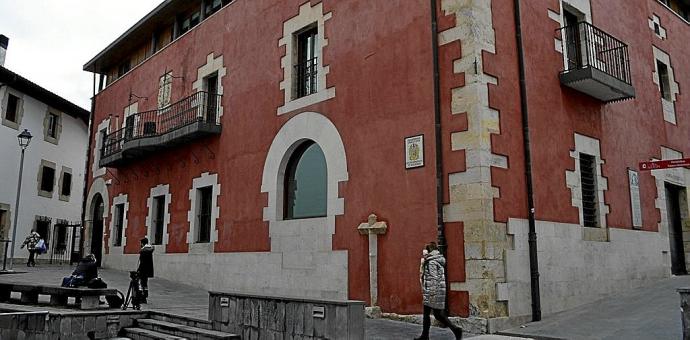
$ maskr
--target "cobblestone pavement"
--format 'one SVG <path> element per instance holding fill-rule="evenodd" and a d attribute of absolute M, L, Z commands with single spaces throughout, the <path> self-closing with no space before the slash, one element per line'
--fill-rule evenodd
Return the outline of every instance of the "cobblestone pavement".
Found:
<path fill-rule="evenodd" d="M 142 310 L 152 310 L 204 319 L 208 319 L 208 305 L 209 299 L 208 292 L 202 289 L 169 281 L 164 279 L 154 278 L 149 280 L 149 293 L 148 304 L 142 306 Z M 15 269 L 25 271 L 25 273 L 0 275 L 0 282 L 35 283 L 59 285 L 64 277 L 70 275 L 75 266 L 61 265 L 43 265 L 39 264 L 35 267 L 27 268 L 21 262 L 15 264 Z M 382 319 L 375 320 L 367 319 L 365 324 L 366 330 L 366 338 L 374 340 L 412 339 L 421 333 L 421 325 Z M 129 277 L 127 272 L 109 269 L 100 269 L 99 274 L 107 284 L 109 288 L 116 288 L 125 294 L 129 284 Z M 451 330 L 433 327 L 430 333 L 432 340 L 447 340 L 454 339 Z M 34 307 L 41 310 L 54 310 L 56 309 L 46 306 Z M 21 310 L 26 310 L 33 307 L 22 306 Z M 495 337 L 495 339 L 508 339 L 504 337 Z M 8 306 L 3 304 L 0 308 Z M 468 333 L 466 337 L 472 337 Z"/>

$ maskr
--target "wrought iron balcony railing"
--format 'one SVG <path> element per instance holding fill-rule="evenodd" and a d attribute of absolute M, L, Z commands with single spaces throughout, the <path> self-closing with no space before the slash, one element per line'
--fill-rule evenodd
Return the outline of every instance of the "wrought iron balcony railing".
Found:
<path fill-rule="evenodd" d="M 317 80 L 318 58 L 314 57 L 294 66 L 294 75 L 295 82 L 294 86 L 295 98 L 301 98 L 313 94 L 317 92 Z"/>
<path fill-rule="evenodd" d="M 209 129 L 216 131 L 215 127 L 220 127 L 219 118 L 221 95 L 201 91 L 161 109 L 142 112 L 131 115 L 126 118 L 124 127 L 105 135 L 101 152 L 101 165 L 108 165 L 121 159 L 122 153 L 130 149 L 134 151 L 144 148 L 150 149 L 172 143 L 179 139 L 184 139 L 202 132 L 214 132 Z"/>
<path fill-rule="evenodd" d="M 627 99 L 635 96 L 631 74 L 628 45 L 587 22 L 581 22 L 577 24 L 564 27 L 559 30 L 561 38 L 566 67 L 561 74 L 561 82 L 565 85 L 578 90 L 606 102 Z"/>

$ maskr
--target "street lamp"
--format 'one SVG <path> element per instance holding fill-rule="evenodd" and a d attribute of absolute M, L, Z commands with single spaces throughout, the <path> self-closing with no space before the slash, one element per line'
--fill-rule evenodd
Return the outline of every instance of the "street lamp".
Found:
<path fill-rule="evenodd" d="M 15 245 L 19 210 L 20 198 L 22 179 L 23 169 L 25 150 L 29 146 L 32 136 L 30 132 L 25 128 L 17 137 L 19 145 L 21 149 L 21 153 L 19 173 L 17 192 L 14 216 L 14 221 L 11 246 L 10 263 L 10 271 L 13 267 L 13 262 Z M 3 263 L 3 271 L 5 267 Z M 5 261 L 7 256 L 5 254 Z"/>

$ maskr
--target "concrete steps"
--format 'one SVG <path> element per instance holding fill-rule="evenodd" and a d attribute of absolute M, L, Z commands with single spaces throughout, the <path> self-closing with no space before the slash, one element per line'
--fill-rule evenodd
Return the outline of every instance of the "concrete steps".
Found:
<path fill-rule="evenodd" d="M 124 328 L 124 332 L 123 336 L 130 339 L 135 340 L 188 340 L 185 338 L 146 329 L 132 327 L 129 328 Z"/>
<path fill-rule="evenodd" d="M 136 319 L 136 327 L 125 329 L 125 336 L 132 338 L 134 340 L 147 339 L 160 340 L 164 339 L 177 340 L 181 339 L 196 340 L 238 340 L 242 338 L 237 335 L 216 331 L 209 329 L 197 327 L 185 324 L 149 318 L 150 319 Z M 186 317 L 179 321 L 196 322 L 195 320 L 188 321 Z M 177 317 L 168 317 L 168 319 L 174 319 Z"/>

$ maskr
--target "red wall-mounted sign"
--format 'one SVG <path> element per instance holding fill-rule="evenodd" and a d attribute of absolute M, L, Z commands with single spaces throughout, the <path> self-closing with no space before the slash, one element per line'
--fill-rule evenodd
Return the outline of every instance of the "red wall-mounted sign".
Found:
<path fill-rule="evenodd" d="M 639 168 L 641 171 L 654 170 L 674 168 L 683 167 L 690 167 L 690 158 L 684 158 L 686 159 L 667 160 L 653 161 L 639 162 Z"/>

